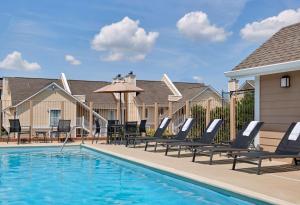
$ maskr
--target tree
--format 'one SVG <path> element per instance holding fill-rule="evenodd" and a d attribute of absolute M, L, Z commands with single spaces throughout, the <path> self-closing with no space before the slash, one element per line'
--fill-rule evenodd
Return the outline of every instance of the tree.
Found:
<path fill-rule="evenodd" d="M 254 120 L 254 93 L 253 91 L 249 91 L 245 93 L 242 99 L 237 102 L 236 113 L 237 113 L 236 117 L 237 125 L 237 129 L 239 130 L 247 123 L 253 120 Z"/>

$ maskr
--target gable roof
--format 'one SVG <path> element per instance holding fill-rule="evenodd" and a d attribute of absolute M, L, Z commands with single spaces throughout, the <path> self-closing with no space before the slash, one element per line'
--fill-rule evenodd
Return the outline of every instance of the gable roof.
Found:
<path fill-rule="evenodd" d="M 60 79 L 33 78 L 13 77 L 7 77 L 13 103 L 13 105 L 33 95 L 37 92 L 44 88 L 52 83 L 55 83 L 61 87 L 63 87 L 62 83 Z M 114 98 L 112 94 L 107 94 L 103 93 L 99 94 L 93 93 L 94 90 L 105 85 L 109 84 L 109 82 L 88 81 L 76 80 L 69 80 L 70 88 L 71 86 L 71 91 L 73 95 L 86 95 L 87 101 L 91 101 L 98 102 L 100 98 L 102 103 L 115 103 Z"/>
<path fill-rule="evenodd" d="M 300 60 L 300 23 L 297 23 L 283 28 L 276 33 L 268 40 L 257 49 L 239 64 L 232 70 L 234 71 L 241 70 L 251 68 L 269 65 L 283 63 L 287 62 Z"/>
<path fill-rule="evenodd" d="M 238 90 L 248 90 L 256 88 L 255 87 L 255 80 L 246 80 L 239 88 Z"/>
<path fill-rule="evenodd" d="M 141 80 L 137 80 L 136 82 L 137 86 L 143 89 L 145 91 L 140 93 L 136 96 L 136 100 L 138 104 L 145 103 L 146 105 L 148 104 L 152 104 L 155 102 L 157 102 L 161 104 L 168 104 L 168 95 L 171 95 L 172 93 L 171 91 L 164 82 L 160 81 L 151 81 Z"/>
<path fill-rule="evenodd" d="M 62 83 L 60 79 L 35 78 L 15 77 L 6 77 L 11 93 L 12 100 L 14 105 L 26 99 L 53 83 L 57 84 L 58 86 L 63 87 Z M 92 102 L 107 104 L 113 104 L 117 102 L 113 94 L 107 93 L 95 93 L 92 91 L 107 85 L 111 82 L 99 81 L 73 80 L 68 80 L 72 95 L 86 95 L 86 102 L 94 101 Z M 136 98 L 137 103 L 140 104 L 144 102 L 146 104 L 152 104 L 157 101 L 159 104 L 168 105 L 168 96 L 173 94 L 164 82 L 160 81 L 138 80 L 136 82 L 138 87 L 144 89 L 144 92 L 139 93 Z M 208 86 L 200 83 L 196 83 L 174 82 L 174 84 L 182 94 L 182 98 L 178 102 L 184 103 L 197 95 L 207 88 Z"/>

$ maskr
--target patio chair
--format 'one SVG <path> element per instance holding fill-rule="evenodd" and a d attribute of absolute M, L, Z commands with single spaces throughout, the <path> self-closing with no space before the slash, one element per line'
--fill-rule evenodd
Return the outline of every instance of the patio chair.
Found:
<path fill-rule="evenodd" d="M 95 122 L 95 131 L 93 135 L 93 136 L 92 145 L 96 139 L 96 145 L 98 142 L 98 140 L 100 136 L 101 126 L 99 120 L 100 119 L 96 119 Z"/>
<path fill-rule="evenodd" d="M 168 126 L 171 120 L 170 118 L 166 117 L 164 118 L 163 118 L 160 124 L 156 130 L 153 136 L 130 136 L 126 138 L 126 146 L 127 146 L 131 143 L 133 143 L 135 147 L 137 141 L 138 142 L 143 143 L 143 142 L 147 143 L 145 145 L 145 150 L 147 150 L 147 146 L 148 146 L 147 140 L 156 139 L 158 139 L 163 138 L 163 134 Z"/>
<path fill-rule="evenodd" d="M 208 156 L 210 157 L 209 164 L 211 165 L 213 161 L 213 155 L 219 153 L 219 154 L 224 153 L 243 152 L 247 152 L 250 150 L 249 148 L 254 139 L 258 133 L 263 124 L 263 122 L 255 121 L 251 121 L 243 127 L 243 129 L 239 131 L 236 137 L 232 142 L 231 144 L 223 145 L 224 144 L 212 146 L 206 146 L 197 148 L 194 150 L 193 157 L 192 161 L 195 162 L 195 159 L 197 154 L 201 155 Z"/>
<path fill-rule="evenodd" d="M 189 119 L 186 119 L 180 130 L 177 134 L 178 135 L 173 136 L 172 138 L 156 139 L 147 140 L 147 143 L 151 142 L 155 142 L 154 152 L 155 150 L 156 152 L 158 144 L 159 145 L 165 145 L 169 143 L 182 142 L 187 141 L 188 134 L 192 127 L 195 121 L 195 119 L 191 118 L 187 118 Z"/>
<path fill-rule="evenodd" d="M 12 133 L 16 134 L 17 132 L 17 143 L 20 144 L 21 139 L 21 135 L 23 134 L 27 134 L 30 142 L 31 127 L 29 126 L 21 126 L 20 121 L 19 119 L 9 119 L 9 121 L 10 125 L 7 139 L 7 143 L 8 143 L 10 136 L 11 132 Z M 27 128 L 27 130 L 25 129 L 23 128 Z"/>
<path fill-rule="evenodd" d="M 201 136 L 197 138 L 192 141 L 186 141 L 172 142 L 166 143 L 166 148 L 165 155 L 167 155 L 169 150 L 172 149 L 174 149 L 174 147 L 178 148 L 178 157 L 180 157 L 181 148 L 183 147 L 191 149 L 193 149 L 197 147 L 205 146 L 209 146 L 213 145 L 215 138 L 222 124 L 222 120 L 220 119 L 215 119 L 210 122 L 202 135 L 203 136 Z"/>
<path fill-rule="evenodd" d="M 61 140 L 60 137 L 61 134 L 65 134 L 65 140 L 68 136 L 69 133 L 70 135 L 71 129 L 71 125 L 70 127 L 71 121 L 72 120 L 59 120 L 58 124 L 57 129 L 56 131 L 51 131 L 50 134 L 51 138 L 54 135 L 56 135 L 58 143 Z"/>
<path fill-rule="evenodd" d="M 238 161 L 252 164 L 257 164 L 257 173 L 259 176 L 261 172 L 261 168 L 262 160 L 267 159 L 271 160 L 273 158 L 289 158 L 293 159 L 293 160 L 296 166 L 298 164 L 298 160 L 296 160 L 300 158 L 300 122 L 295 123 L 294 121 L 289 127 L 285 134 L 281 140 L 281 141 L 274 152 L 258 151 L 254 151 L 247 153 L 233 153 L 233 159 L 234 157 L 232 169 L 235 170 L 236 164 Z M 259 162 L 255 163 L 253 161 L 253 160 L 257 160 Z"/>
<path fill-rule="evenodd" d="M 138 136 L 138 125 L 137 121 L 129 121 L 125 122 L 124 130 L 124 134 L 125 138 L 127 137 L 134 136 Z"/>
<path fill-rule="evenodd" d="M 9 138 L 8 140 L 9 136 L 8 133 L 9 133 L 2 125 L 1 130 L 1 136 L 0 136 L 3 142 L 6 141 L 8 144 L 8 142 Z"/>
<path fill-rule="evenodd" d="M 120 134 L 121 130 L 122 129 L 117 129 L 114 127 L 112 126 L 117 125 L 121 124 L 120 123 L 120 121 L 118 120 L 108 120 L 107 129 L 107 142 L 108 144 L 111 143 L 112 137 L 114 135 Z"/>

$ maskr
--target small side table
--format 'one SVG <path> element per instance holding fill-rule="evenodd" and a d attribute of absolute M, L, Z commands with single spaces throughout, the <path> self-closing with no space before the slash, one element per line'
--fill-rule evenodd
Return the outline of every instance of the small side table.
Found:
<path fill-rule="evenodd" d="M 48 131 L 43 130 L 39 130 L 35 132 L 36 139 L 37 137 L 39 140 L 39 136 L 42 135 L 45 143 L 49 141 L 46 141 L 47 138 L 46 138 Z"/>

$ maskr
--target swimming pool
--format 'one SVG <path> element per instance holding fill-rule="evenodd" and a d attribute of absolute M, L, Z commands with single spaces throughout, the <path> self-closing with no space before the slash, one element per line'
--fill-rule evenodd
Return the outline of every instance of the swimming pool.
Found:
<path fill-rule="evenodd" d="M 81 147 L 66 147 L 62 153 L 59 152 L 59 148 L 4 148 L 0 149 L 0 204 L 11 205 L 17 205 L 54 204 L 58 205 L 107 204 L 170 204 L 174 205 L 181 204 L 237 204 L 241 205 L 256 204 L 265 204 L 261 202 L 245 198 L 241 198 L 228 192 L 209 189 L 208 187 L 195 184 L 147 168 Z"/>

